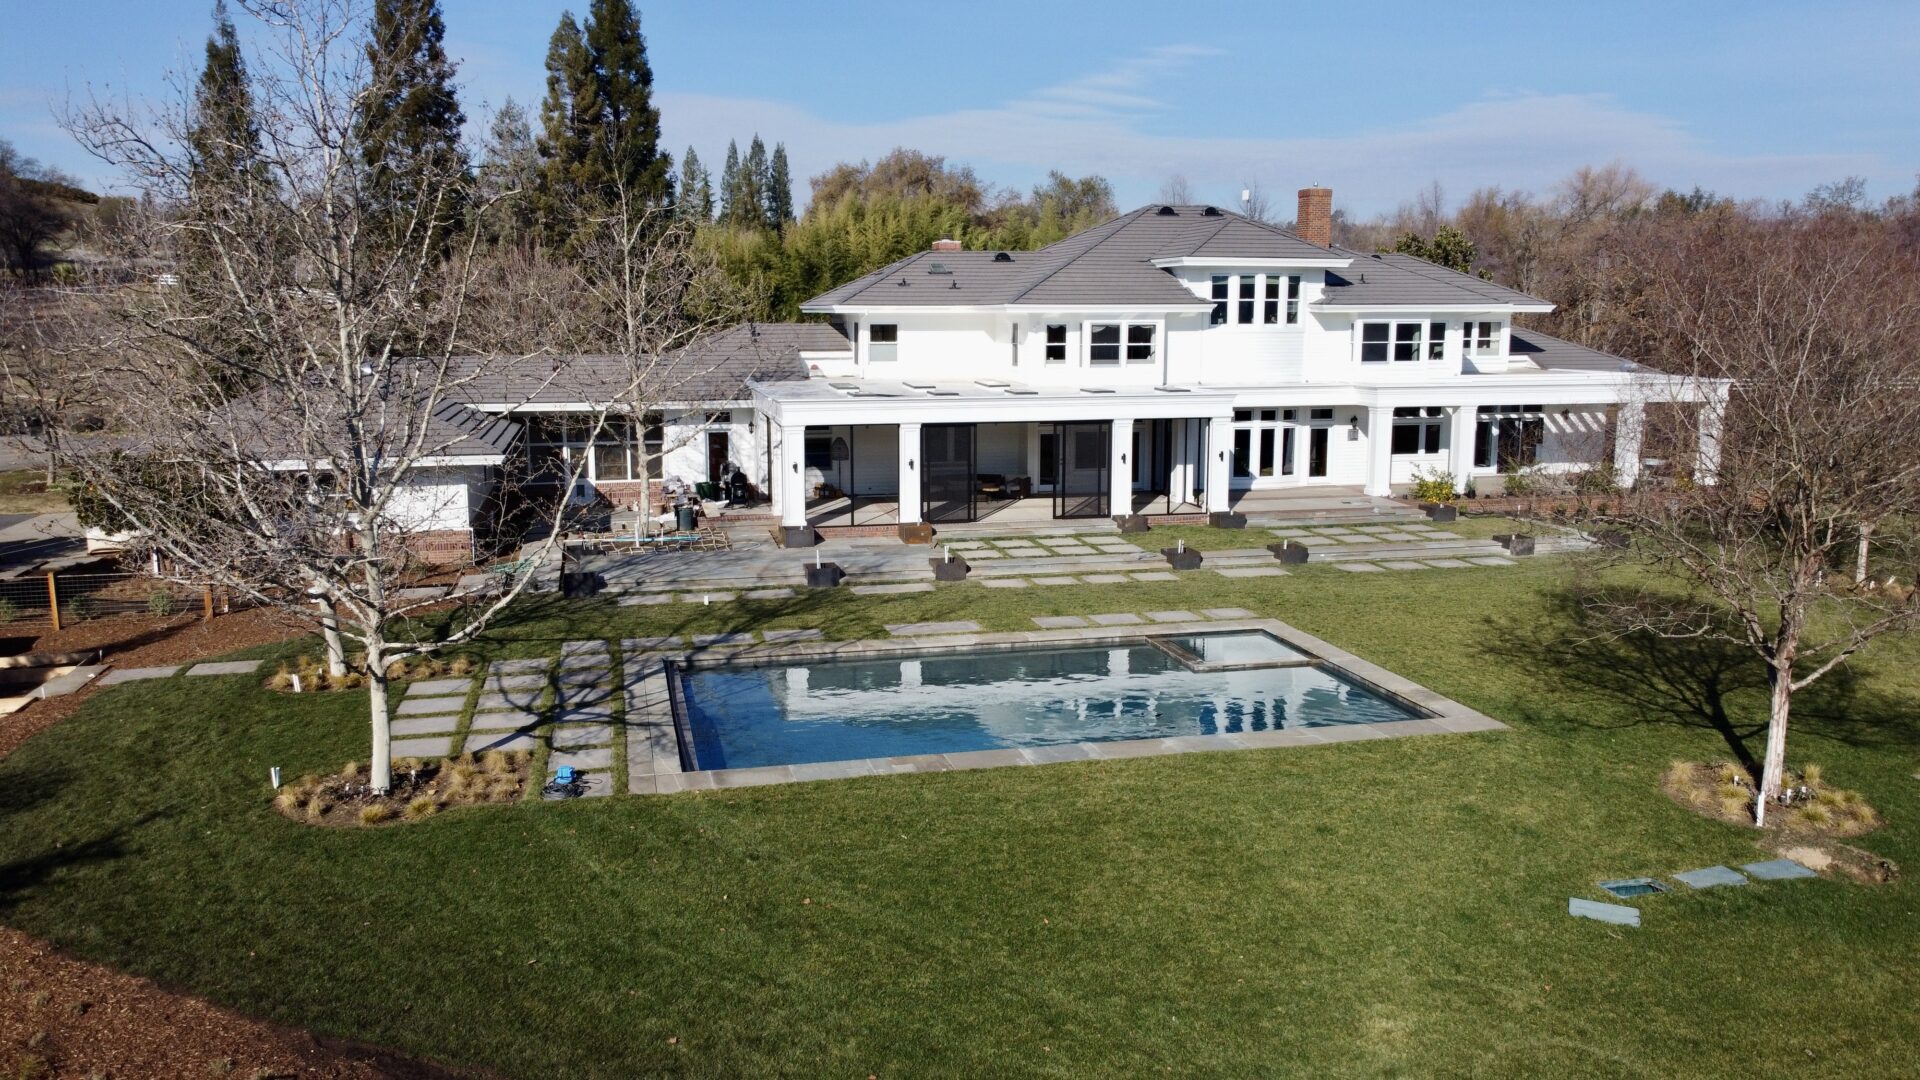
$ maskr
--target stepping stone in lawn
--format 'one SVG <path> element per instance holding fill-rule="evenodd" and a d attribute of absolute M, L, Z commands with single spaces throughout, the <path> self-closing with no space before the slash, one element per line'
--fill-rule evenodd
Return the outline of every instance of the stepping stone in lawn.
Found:
<path fill-rule="evenodd" d="M 1281 567 L 1273 566 L 1255 566 L 1251 567 L 1234 567 L 1214 568 L 1215 572 L 1222 576 L 1233 578 L 1247 578 L 1281 576 L 1286 576 L 1289 572 Z"/>
<path fill-rule="evenodd" d="M 505 693 L 484 693 L 477 701 L 474 708 L 475 713 L 529 710 L 541 699 L 541 693 L 536 691 Z"/>
<path fill-rule="evenodd" d="M 642 593 L 623 596 L 618 601 L 618 606 L 642 606 L 663 605 L 669 602 L 672 598 L 671 594 L 663 593 Z"/>
<path fill-rule="evenodd" d="M 891 595 L 928 592 L 933 592 L 935 588 L 933 582 L 913 582 L 909 583 L 859 585 L 851 586 L 849 591 L 856 595 Z"/>
<path fill-rule="evenodd" d="M 1310 537 L 1314 535 L 1305 530 L 1290 528 L 1284 529 L 1272 529 L 1268 531 L 1274 536 L 1281 538 L 1289 538 Z"/>
<path fill-rule="evenodd" d="M 153 667 L 119 668 L 110 671 L 100 679 L 98 685 L 106 686 L 120 683 L 170 677 L 180 670 L 178 665 L 167 667 Z"/>
<path fill-rule="evenodd" d="M 683 593 L 678 596 L 679 602 L 694 604 L 730 602 L 736 598 L 734 592 L 713 591 L 700 593 Z"/>
<path fill-rule="evenodd" d="M 1229 608 L 1217 608 L 1203 609 L 1202 614 L 1211 619 L 1238 619 L 1254 617 L 1254 612 L 1241 608 L 1231 607 Z"/>
<path fill-rule="evenodd" d="M 448 736 L 435 737 L 393 739 L 390 744 L 390 754 L 394 757 L 447 757 L 451 750 L 451 740 Z"/>
<path fill-rule="evenodd" d="M 1783 858 L 1746 864 L 1740 868 L 1754 878 L 1763 881 L 1786 880 L 1817 877 L 1816 872 L 1792 859 Z"/>
<path fill-rule="evenodd" d="M 1376 572 L 1383 571 L 1380 566 L 1364 562 L 1339 562 L 1334 565 L 1340 570 L 1357 573 Z"/>
<path fill-rule="evenodd" d="M 1638 927 L 1640 923 L 1640 913 L 1638 909 L 1628 906 L 1604 903 L 1576 898 L 1568 898 L 1568 915 L 1581 917 L 1621 926 Z"/>
<path fill-rule="evenodd" d="M 608 642 L 602 639 L 568 640 L 562 643 L 561 652 L 562 657 L 586 654 L 606 654 L 609 650 Z"/>
<path fill-rule="evenodd" d="M 1500 557 L 1478 557 L 1467 560 L 1476 565 L 1494 567 L 1516 565 L 1512 560 Z"/>
<path fill-rule="evenodd" d="M 1201 617 L 1193 612 L 1181 610 L 1164 610 L 1145 613 L 1148 619 L 1156 623 L 1172 623 L 1195 622 L 1201 621 Z"/>
<path fill-rule="evenodd" d="M 1120 542 L 1096 542 L 1095 546 L 1105 553 L 1137 553 L 1143 551 L 1141 547 L 1130 543 Z"/>
<path fill-rule="evenodd" d="M 1038 626 L 1044 629 L 1082 628 L 1089 625 L 1088 620 L 1080 616 L 1068 615 L 1064 616 L 1039 616 L 1033 617 L 1033 622 Z"/>
<path fill-rule="evenodd" d="M 1428 567 L 1449 569 L 1456 568 L 1465 568 L 1472 565 L 1464 560 L 1449 558 L 1425 559 L 1425 563 Z"/>
<path fill-rule="evenodd" d="M 765 642 L 770 643 L 791 642 L 822 639 L 823 631 L 819 629 L 770 629 L 762 632 L 762 637 Z"/>
<path fill-rule="evenodd" d="M 251 661 L 236 661 L 201 663 L 189 668 L 185 674 L 191 676 L 203 676 L 249 674 L 256 672 L 261 664 L 258 660 Z"/>
<path fill-rule="evenodd" d="M 1084 575 L 1082 580 L 1089 584 L 1110 584 L 1127 582 L 1129 580 L 1124 573 L 1100 573 Z"/>
<path fill-rule="evenodd" d="M 1009 589 L 1026 588 L 1030 586 L 1030 582 L 1023 578 L 1013 577 L 1005 577 L 1003 578 L 988 578 L 982 579 L 982 583 L 986 588 Z"/>
<path fill-rule="evenodd" d="M 706 647 L 724 645 L 740 645 L 751 644 L 753 640 L 753 631 L 712 634 L 697 634 L 693 636 L 693 645 L 701 647 Z"/>
<path fill-rule="evenodd" d="M 609 745 L 612 741 L 612 727 L 608 724 L 594 724 L 562 728 L 556 728 L 550 734 L 552 745 L 557 749 L 574 749 Z"/>
<path fill-rule="evenodd" d="M 1095 555 L 1095 549 L 1082 545 L 1055 545 L 1052 550 L 1056 555 L 1065 556 Z"/>
<path fill-rule="evenodd" d="M 1130 573 L 1131 578 L 1136 581 L 1179 581 L 1178 575 L 1170 571 L 1147 571 Z"/>
<path fill-rule="evenodd" d="M 489 732 L 472 734 L 467 737 L 463 748 L 466 753 L 478 753 L 490 750 L 523 750 L 532 751 L 536 746 L 535 736 L 529 733 L 510 732 Z"/>
<path fill-rule="evenodd" d="M 887 624 L 886 629 L 895 636 L 908 636 L 933 635 L 977 632 L 981 630 L 980 623 L 969 621 L 932 621 L 902 624 Z"/>
<path fill-rule="evenodd" d="M 620 644 L 624 655 L 676 649 L 684 645 L 684 638 L 679 635 L 664 635 L 623 639 Z"/>
<path fill-rule="evenodd" d="M 499 674 L 522 674 L 544 672 L 552 665 L 551 658 L 532 658 L 528 659 L 502 660 L 489 665 L 489 672 Z"/>
<path fill-rule="evenodd" d="M 391 737 L 434 735 L 450 735 L 458 725 L 459 715 L 409 717 L 390 721 L 389 732 Z"/>
<path fill-rule="evenodd" d="M 1076 585 L 1080 583 L 1074 576 L 1053 576 L 1051 577 L 1036 577 L 1032 579 L 1032 584 L 1044 586 Z"/>
<path fill-rule="evenodd" d="M 396 711 L 396 716 L 419 716 L 423 715 L 458 714 L 464 707 L 466 699 L 464 695 L 422 698 L 408 698 L 401 701 Z"/>
<path fill-rule="evenodd" d="M 562 671 L 605 669 L 610 666 L 610 656 L 606 653 L 585 653 L 562 657 L 559 664 Z"/>
<path fill-rule="evenodd" d="M 571 766 L 579 771 L 610 769 L 612 762 L 612 750 L 609 746 L 600 748 L 564 751 L 557 751 L 550 755 L 548 765 L 549 771 L 564 766 Z"/>
<path fill-rule="evenodd" d="M 432 679 L 413 683 L 407 687 L 406 696 L 410 698 L 452 694 L 464 694 L 471 687 L 472 679 L 460 678 Z"/>
<path fill-rule="evenodd" d="M 992 549 L 983 549 L 971 550 L 963 552 L 956 548 L 955 555 L 961 555 L 970 561 L 977 559 L 995 559 L 1005 557 L 1002 552 Z"/>
<path fill-rule="evenodd" d="M 506 711 L 474 714 L 469 729 L 477 732 L 483 731 L 498 732 L 512 731 L 530 727 L 540 722 L 539 714 L 531 710 Z"/>
<path fill-rule="evenodd" d="M 538 697 L 537 692 L 546 686 L 548 678 L 544 675 L 490 676 L 483 685 L 483 690 L 497 694 L 503 692 L 534 692 L 528 696 Z"/>
<path fill-rule="evenodd" d="M 438 599 L 447 595 L 450 590 L 445 586 L 425 586 L 397 590 L 393 595 L 396 600 L 405 603 L 410 603 Z"/>
<path fill-rule="evenodd" d="M 1144 622 L 1141 616 L 1128 613 L 1116 613 L 1114 614 L 1096 614 L 1089 617 L 1095 625 L 1105 626 L 1138 625 Z"/>
<path fill-rule="evenodd" d="M 796 592 L 791 588 L 782 587 L 756 590 L 745 593 L 746 599 L 761 600 L 792 598 Z"/>
<path fill-rule="evenodd" d="M 1748 878 L 1736 871 L 1722 865 L 1716 865 L 1709 867 L 1672 874 L 1673 878 L 1694 889 L 1702 889 L 1721 886 L 1736 886 L 1748 884 Z"/>
<path fill-rule="evenodd" d="M 1384 560 L 1380 565 L 1389 570 L 1417 570 L 1428 569 L 1427 565 L 1421 562 L 1408 560 Z"/>

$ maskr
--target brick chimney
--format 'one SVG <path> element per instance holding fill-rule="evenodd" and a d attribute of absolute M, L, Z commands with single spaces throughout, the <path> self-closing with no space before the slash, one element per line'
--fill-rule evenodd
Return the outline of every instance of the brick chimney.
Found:
<path fill-rule="evenodd" d="M 961 242 L 948 238 L 943 238 L 933 242 L 930 250 L 936 252 L 954 252 L 962 250 Z"/>
<path fill-rule="evenodd" d="M 1316 186 L 1298 190 L 1298 208 L 1294 231 L 1304 240 L 1323 247 L 1331 246 L 1332 191 L 1328 188 Z"/>

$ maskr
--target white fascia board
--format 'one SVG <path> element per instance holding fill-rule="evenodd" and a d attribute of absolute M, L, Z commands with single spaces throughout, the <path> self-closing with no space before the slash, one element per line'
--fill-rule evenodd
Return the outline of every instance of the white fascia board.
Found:
<path fill-rule="evenodd" d="M 504 464 L 505 456 L 500 454 L 482 454 L 478 455 L 432 455 L 424 456 L 412 463 L 408 468 L 444 467 L 469 465 L 476 466 L 495 466 Z M 261 462 L 264 467 L 273 472 L 313 472 L 332 470 L 332 461 L 317 461 L 313 462 L 297 459 L 278 459 Z"/>
<path fill-rule="evenodd" d="M 1315 258 L 1237 258 L 1221 256 L 1183 256 L 1150 260 L 1151 264 L 1159 268 L 1241 268 L 1250 269 L 1325 268 L 1339 269 L 1349 267 L 1354 261 L 1350 258 L 1333 257 Z"/>
<path fill-rule="evenodd" d="M 1190 303 L 1095 305 L 1019 304 L 969 305 L 892 305 L 880 307 L 835 306 L 801 309 L 808 313 L 843 314 L 877 318 L 902 315 L 927 314 L 1010 314 L 1063 313 L 1119 316 L 1141 314 L 1204 313 L 1212 311 L 1211 302 Z"/>
<path fill-rule="evenodd" d="M 855 354 L 852 349 L 837 351 L 824 351 L 802 350 L 798 351 L 798 357 L 803 360 L 813 359 L 842 360 L 851 360 L 855 358 Z"/>
<path fill-rule="evenodd" d="M 1557 306 L 1550 303 L 1532 304 L 1350 304 L 1321 301 L 1309 305 L 1310 311 L 1348 314 L 1413 315 L 1432 313 L 1499 314 L 1522 313 L 1550 313 Z"/>
<path fill-rule="evenodd" d="M 926 398 L 762 399 L 756 404 L 775 424 L 786 426 L 891 425 L 903 423 L 970 423 L 974 424 L 1195 418 L 1228 414 L 1232 407 L 1232 392 L 1197 390 L 1183 393 L 1083 394 L 1076 397 L 1009 395 L 1005 397 Z"/>

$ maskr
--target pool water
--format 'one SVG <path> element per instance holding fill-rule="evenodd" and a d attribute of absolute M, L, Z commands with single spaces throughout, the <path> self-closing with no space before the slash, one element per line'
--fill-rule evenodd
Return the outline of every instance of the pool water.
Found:
<path fill-rule="evenodd" d="M 690 669 L 681 673 L 681 693 L 696 769 L 736 768 L 1113 740 L 1249 732 L 1403 720 L 1419 714 L 1321 666 L 1291 666 L 1192 672 L 1176 658 L 1144 642 L 1122 646 L 957 653 L 898 659 Z"/>
<path fill-rule="evenodd" d="M 1307 654 L 1265 631 L 1235 631 L 1229 632 L 1169 636 L 1164 639 L 1204 663 L 1237 665 L 1263 662 L 1304 661 L 1312 658 Z"/>

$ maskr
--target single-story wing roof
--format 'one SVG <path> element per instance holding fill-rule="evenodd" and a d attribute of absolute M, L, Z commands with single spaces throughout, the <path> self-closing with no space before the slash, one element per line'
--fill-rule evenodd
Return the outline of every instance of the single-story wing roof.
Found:
<path fill-rule="evenodd" d="M 1409 255 L 1394 253 L 1363 254 L 1345 249 L 1336 249 L 1353 260 L 1347 268 L 1328 271 L 1325 292 L 1315 307 L 1334 307 L 1350 305 L 1385 306 L 1461 305 L 1495 307 L 1521 306 L 1551 309 L 1551 303 L 1525 293 Z"/>

